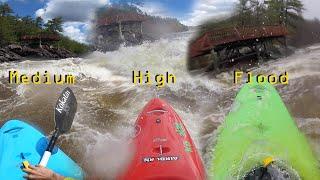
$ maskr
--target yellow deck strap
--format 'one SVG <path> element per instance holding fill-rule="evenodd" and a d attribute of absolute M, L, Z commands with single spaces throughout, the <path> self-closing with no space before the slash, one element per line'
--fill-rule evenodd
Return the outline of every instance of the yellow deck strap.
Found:
<path fill-rule="evenodd" d="M 273 162 L 274 162 L 273 158 L 272 157 L 268 157 L 264 159 L 263 162 L 264 167 L 270 166 L 269 165 Z"/>
<path fill-rule="evenodd" d="M 22 164 L 24 168 L 25 169 L 26 169 L 30 170 L 29 165 L 31 164 L 27 161 L 23 161 Z"/>
<path fill-rule="evenodd" d="M 69 177 L 65 177 L 67 178 L 64 178 L 64 180 L 76 180 L 74 179 Z"/>

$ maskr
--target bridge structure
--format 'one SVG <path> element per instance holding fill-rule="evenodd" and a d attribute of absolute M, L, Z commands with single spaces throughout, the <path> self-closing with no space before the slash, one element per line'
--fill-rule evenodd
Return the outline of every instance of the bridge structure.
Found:
<path fill-rule="evenodd" d="M 96 38 L 95 36 L 96 42 L 97 47 L 103 48 L 105 44 L 113 44 L 117 47 L 124 42 L 131 43 L 135 44 L 138 40 L 136 39 L 142 39 L 143 29 L 142 24 L 147 18 L 145 15 L 132 12 L 119 12 L 115 9 L 110 9 L 98 18 L 96 24 Z M 118 48 L 112 47 L 111 50 L 114 50 Z M 115 38 L 117 40 L 115 43 Z"/>
<path fill-rule="evenodd" d="M 23 35 L 20 37 L 20 41 L 22 45 L 23 44 L 30 46 L 37 46 L 42 47 L 42 45 L 49 45 L 61 40 L 59 39 L 61 39 L 59 35 L 55 34 L 40 34 L 36 35 Z"/>
<path fill-rule="evenodd" d="M 20 37 L 20 41 L 41 41 L 39 40 L 46 42 L 52 42 L 59 41 L 60 39 L 59 35 L 54 35 L 44 34 L 40 34 L 38 35 L 24 35 Z"/>
<path fill-rule="evenodd" d="M 232 61 L 232 62 L 248 58 L 255 58 L 261 61 L 266 58 L 267 58 L 271 55 L 268 51 L 268 43 L 274 40 L 283 40 L 282 44 L 286 45 L 286 40 L 285 39 L 288 33 L 287 28 L 281 25 L 277 25 L 273 26 L 249 27 L 239 27 L 218 29 L 211 31 L 206 32 L 196 39 L 190 43 L 189 47 L 188 56 L 188 66 L 189 70 L 193 70 L 193 68 L 198 66 L 196 61 L 202 59 L 198 57 L 200 57 L 211 53 L 212 63 L 210 68 L 214 70 L 218 70 L 222 65 Z"/>

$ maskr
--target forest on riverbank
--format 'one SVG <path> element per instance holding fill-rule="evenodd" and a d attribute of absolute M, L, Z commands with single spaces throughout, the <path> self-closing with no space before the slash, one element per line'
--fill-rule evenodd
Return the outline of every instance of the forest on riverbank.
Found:
<path fill-rule="evenodd" d="M 51 46 L 58 48 L 64 49 L 73 53 L 73 54 L 80 55 L 85 53 L 89 51 L 89 46 L 85 44 L 75 41 L 61 34 L 63 30 L 62 26 L 63 20 L 61 17 L 57 17 L 50 20 L 46 22 L 40 17 L 33 18 L 30 16 L 20 17 L 19 15 L 15 15 L 11 7 L 6 3 L 0 3 L 0 47 L 3 48 L 9 45 L 15 44 L 16 45 L 21 45 L 22 43 L 21 37 L 26 36 L 32 37 L 37 36 L 58 36 L 59 40 L 52 42 Z"/>

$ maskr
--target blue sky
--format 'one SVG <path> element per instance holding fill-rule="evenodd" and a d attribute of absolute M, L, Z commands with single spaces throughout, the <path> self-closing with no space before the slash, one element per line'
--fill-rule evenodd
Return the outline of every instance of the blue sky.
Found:
<path fill-rule="evenodd" d="M 196 1 L 197 0 L 160 0 L 162 1 L 156 0 L 149 0 L 145 2 L 145 4 L 148 9 L 151 5 L 153 9 L 157 9 L 156 15 L 166 16 L 170 16 L 175 17 L 180 19 L 187 18 L 188 14 L 190 14 L 194 5 Z M 36 12 L 37 10 L 45 8 L 47 4 L 51 0 L 0 0 L 0 2 L 7 2 L 13 9 L 15 13 L 21 16 L 26 16 L 28 15 L 34 17 L 36 16 Z M 99 3 L 102 5 L 108 3 L 108 1 L 105 1 L 107 3 Z M 72 1 L 76 4 L 76 0 Z M 83 0 L 79 0 L 77 1 L 81 1 Z"/>
<path fill-rule="evenodd" d="M 15 13 L 21 16 L 29 15 L 33 17 L 40 16 L 46 20 L 59 16 L 63 18 L 65 22 L 63 26 L 64 30 L 64 34 L 80 42 L 85 42 L 90 34 L 90 22 L 93 17 L 93 13 L 96 8 L 110 4 L 110 0 L 5 0 L 0 0 L 0 2 L 7 2 L 11 6 Z M 183 24 L 190 25 L 199 25 L 202 21 L 213 17 L 225 15 L 232 11 L 237 0 L 144 0 L 145 2 L 141 9 L 148 14 L 165 17 L 174 17 L 181 21 Z M 320 12 L 317 7 L 320 7 L 320 0 L 301 0 L 304 2 L 306 10 L 304 14 L 307 18 L 320 17 Z"/>
<path fill-rule="evenodd" d="M 150 2 L 152 2 L 161 4 L 168 12 L 171 16 L 180 17 L 178 18 L 185 17 L 188 13 L 192 12 L 193 7 L 195 3 L 195 0 L 166 0 L 158 1 L 154 0 Z"/>
<path fill-rule="evenodd" d="M 29 15 L 33 17 L 35 16 L 35 11 L 41 8 L 45 5 L 45 1 L 37 0 L 10 0 L 6 2 L 11 6 L 11 7 L 14 11 L 16 13 L 21 16 L 25 16 Z M 3 2 L 5 0 L 0 0 L 1 1 Z"/>

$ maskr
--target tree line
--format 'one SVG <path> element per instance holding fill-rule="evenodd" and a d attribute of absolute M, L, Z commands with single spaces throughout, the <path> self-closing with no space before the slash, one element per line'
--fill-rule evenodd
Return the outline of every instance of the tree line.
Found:
<path fill-rule="evenodd" d="M 57 35 L 61 38 L 60 42 L 56 42 L 53 46 L 59 46 L 60 48 L 64 48 L 77 54 L 86 53 L 89 49 L 87 45 L 74 41 L 67 37 L 62 35 L 61 32 L 63 32 L 62 23 L 63 25 L 63 18 L 59 17 L 54 18 L 46 22 L 40 17 L 32 18 L 31 16 L 27 16 L 21 17 L 17 15 L 13 15 L 14 13 L 11 7 L 6 3 L 0 3 L 0 47 L 2 47 L 11 44 L 20 44 L 20 37 L 26 35 L 38 35 L 42 34 L 51 35 Z"/>
<path fill-rule="evenodd" d="M 302 19 L 302 12 L 304 9 L 302 2 L 299 0 L 266 0 L 262 1 L 256 0 L 240 0 L 236 8 L 235 15 L 237 17 L 239 25 L 245 25 L 248 23 L 254 25 L 265 25 L 263 24 L 272 25 L 276 24 L 289 25 L 287 26 L 293 25 L 294 21 Z"/>
<path fill-rule="evenodd" d="M 201 25 L 200 26 L 200 31 L 198 35 L 199 37 L 204 33 L 215 29 L 235 27 L 252 26 L 282 25 L 286 26 L 290 33 L 289 44 L 299 47 L 303 46 L 320 41 L 319 37 L 320 37 L 319 31 L 320 23 L 319 19 L 309 20 L 305 20 L 303 16 L 304 6 L 301 0 L 263 0 L 265 1 L 257 0 L 239 0 L 236 5 L 233 13 L 225 18 L 221 18 L 210 20 Z M 313 40 L 311 41 L 303 40 L 305 39 Z M 305 27 L 304 31 L 302 29 Z"/>
<path fill-rule="evenodd" d="M 209 28 L 222 27 L 248 26 L 273 25 L 284 25 L 290 28 L 295 28 L 295 22 L 303 19 L 302 13 L 304 9 L 303 3 L 299 0 L 263 0 L 265 1 L 257 0 L 239 0 L 232 14 L 226 18 L 222 18 L 215 20 L 211 20 L 205 23 L 201 26 L 204 30 Z"/>

